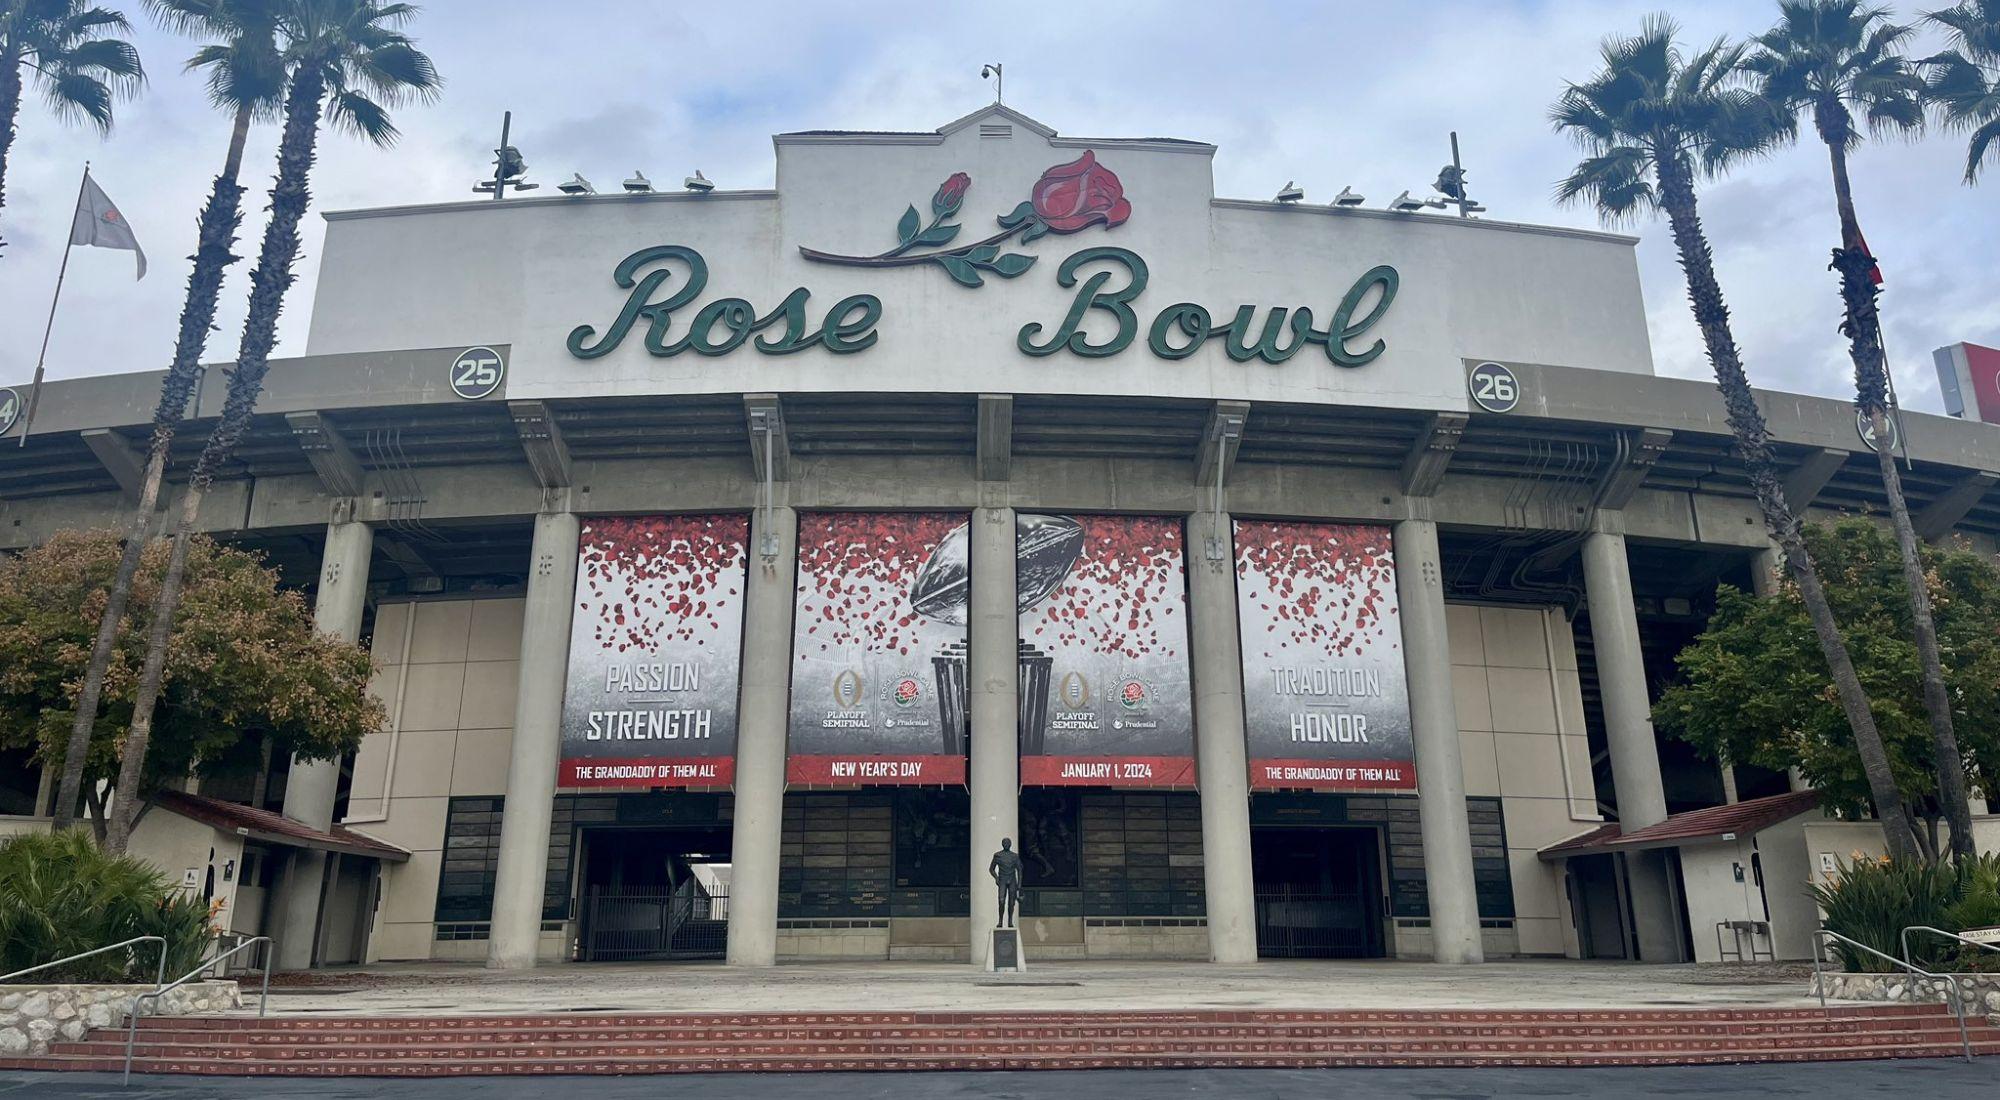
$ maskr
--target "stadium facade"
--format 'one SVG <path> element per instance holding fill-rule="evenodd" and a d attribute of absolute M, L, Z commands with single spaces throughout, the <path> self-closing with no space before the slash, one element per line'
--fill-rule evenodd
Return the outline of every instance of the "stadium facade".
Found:
<path fill-rule="evenodd" d="M 996 906 L 987 857 L 1007 837 L 1025 854 L 1024 938 L 1030 958 L 1493 957 L 1556 955 L 1670 960 L 1704 954 L 1711 906 L 1672 846 L 1618 843 L 1677 814 L 1740 801 L 1796 811 L 1784 775 L 1717 770 L 1654 735 L 1648 703 L 1723 584 L 1770 586 L 1776 566 L 1710 385 L 1655 376 L 1632 237 L 1426 213 L 1216 197 L 1210 145 L 1174 139 L 1073 139 L 998 104 L 932 131 L 779 134 L 775 190 L 548 196 L 330 213 L 305 356 L 275 363 L 256 428 L 202 514 L 214 534 L 260 550 L 315 599 L 321 628 L 371 644 L 391 722 L 343 763 L 286 763 L 160 796 L 193 880 L 226 899 L 235 930 L 276 934 L 287 964 L 472 957 L 510 968 L 569 958 L 980 959 Z M 0 446 L 0 549 L 26 548 L 59 528 L 113 523 L 130 501 L 158 375 L 130 374 L 50 383 L 25 447 Z M 1922 534 L 1994 548 L 2000 528 L 2000 427 L 1907 413 L 1908 482 Z M 1846 402 L 1768 392 L 1762 398 L 1796 505 L 1862 512 L 1880 504 L 1879 479 Z M 1770 809 L 1738 817 L 1734 914 L 1770 919 L 1798 904 L 1808 846 L 1755 851 Z M 221 405 L 212 379 L 175 454 L 182 472 Z M 29 820 L 49 798 L 22 770 L 7 808 Z"/>

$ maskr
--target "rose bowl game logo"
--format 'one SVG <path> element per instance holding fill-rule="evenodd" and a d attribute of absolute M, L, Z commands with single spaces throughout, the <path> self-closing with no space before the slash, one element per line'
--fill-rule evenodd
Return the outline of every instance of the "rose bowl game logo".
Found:
<path fill-rule="evenodd" d="M 1127 679 L 1119 688 L 1117 698 L 1119 705 L 1127 711 L 1136 711 L 1145 708 L 1149 704 L 1151 693 L 1150 689 L 1143 681 L 1136 679 Z"/>
<path fill-rule="evenodd" d="M 918 702 L 923 693 L 919 680 L 913 676 L 904 676 L 895 680 L 890 689 L 890 699 L 899 707 L 907 708 Z"/>
<path fill-rule="evenodd" d="M 954 243 L 962 227 L 954 220 L 973 181 L 966 172 L 956 172 L 941 184 L 930 200 L 931 217 L 927 223 L 914 204 L 910 204 L 896 226 L 897 246 L 872 256 L 834 254 L 801 246 L 800 252 L 807 260 L 853 266 L 880 267 L 915 266 L 936 262 L 961 286 L 983 287 L 982 270 L 1010 280 L 1031 268 L 1038 257 L 1001 250 L 1004 244 L 1015 237 L 1022 246 L 1050 233 L 1066 235 L 1100 224 L 1108 229 L 1123 224 L 1133 213 L 1118 176 L 1097 161 L 1094 150 L 1086 150 L 1077 160 L 1048 168 L 1030 190 L 1030 198 L 996 219 L 1001 231 L 973 243 Z"/>

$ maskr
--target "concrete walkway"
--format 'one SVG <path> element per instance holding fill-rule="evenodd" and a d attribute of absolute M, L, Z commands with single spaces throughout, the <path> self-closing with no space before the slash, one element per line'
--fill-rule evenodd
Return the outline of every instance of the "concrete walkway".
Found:
<path fill-rule="evenodd" d="M 1623 1009 L 1808 1005 L 1809 969 L 1796 964 L 1752 966 L 1667 966 L 1549 960 L 1458 967 L 1406 962 L 1266 962 L 1247 967 L 1151 962 L 1047 962 L 1023 974 L 985 974 L 962 964 L 836 963 L 741 969 L 715 964 L 566 964 L 522 972 L 490 971 L 474 964 L 389 964 L 282 976 L 272 991 L 272 1014 L 408 1015 L 621 1012 L 917 1011 L 1076 1009 Z"/>

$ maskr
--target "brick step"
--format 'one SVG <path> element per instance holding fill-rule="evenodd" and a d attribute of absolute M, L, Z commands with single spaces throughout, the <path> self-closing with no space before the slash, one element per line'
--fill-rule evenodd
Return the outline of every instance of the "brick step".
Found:
<path fill-rule="evenodd" d="M 1777 1051 L 1752 1046 L 1695 1052 L 1631 1053 L 1488 1054 L 1383 1052 L 1311 1054 L 1285 1053 L 1238 1054 L 1186 1053 L 1085 1054 L 990 1053 L 970 1056 L 886 1056 L 714 1058 L 653 1057 L 606 1060 L 555 1057 L 349 1062 L 140 1058 L 134 1062 L 133 1072 L 230 1076 L 318 1076 L 424 1077 L 640 1074 L 743 1072 L 868 1072 L 895 1071 L 1251 1068 L 1616 1066 L 1948 1058 L 1962 1053 L 1956 1042 L 1954 1043 L 1840 1045 Z M 65 1056 L 36 1059 L 0 1059 L 0 1070 L 63 1070 L 117 1072 L 123 1068 L 122 1057 Z"/>
<path fill-rule="evenodd" d="M 1831 1045 L 1875 1047 L 1957 1045 L 1956 1032 L 1890 1034 L 1858 1042 L 1847 1036 L 1806 1034 L 1778 1037 L 1663 1038 L 1648 1040 L 1411 1040 L 1373 1039 L 1277 1040 L 1048 1039 L 1005 1043 L 976 1040 L 944 1041 L 760 1042 L 672 1044 L 487 1044 L 456 1046 L 393 1045 L 294 1050 L 223 1043 L 207 1046 L 162 1045 L 138 1048 L 139 1057 L 168 1060 L 303 1062 L 382 1062 L 549 1058 L 622 1060 L 662 1055 L 733 1060 L 772 1057 L 972 1057 L 1020 1054 L 1150 1054 L 1259 1055 L 1394 1054 L 1535 1055 L 1706 1052 L 1752 1048 L 1773 1051 L 1822 1048 Z M 60 1045 L 59 1055 L 123 1057 L 123 1043 L 107 1040 Z M 2000 1038 L 1974 1039 L 1975 1049 L 2000 1052 Z"/>
<path fill-rule="evenodd" d="M 1064 1040 L 1109 1040 L 1313 1042 L 1331 1040 L 1380 1041 L 1669 1041 L 1835 1035 L 1862 1040 L 1958 1031 L 1950 1016 L 1931 1018 L 1856 1018 L 1765 1023 L 1654 1025 L 1631 1027 L 1587 1025 L 1376 1025 L 1220 1025 L 1001 1027 L 646 1029 L 494 1029 L 443 1034 L 422 1031 L 266 1032 L 149 1028 L 139 1031 L 140 1047 L 226 1045 L 234 1049 L 274 1049 L 328 1053 L 366 1047 L 508 1045 L 602 1045 L 606 1046 L 782 1043 L 794 1045 L 851 1042 L 1006 1042 Z M 1967 1025 L 1972 1037 L 2000 1041 L 2000 1029 L 1982 1021 Z M 94 1032 L 93 1039 L 123 1043 L 121 1031 Z"/>
<path fill-rule="evenodd" d="M 308 1017 L 265 1017 L 233 1015 L 148 1018 L 141 1029 L 155 1026 L 287 1030 L 379 1029 L 384 1027 L 442 1029 L 460 1026 L 507 1026 L 518 1022 L 552 1027 L 594 1026 L 613 1021 L 625 1026 L 812 1026 L 817 1025 L 1030 1024 L 1128 1022 L 1139 1023 L 1181 1022 L 1226 1024 L 1383 1022 L 1387 1023 L 1652 1022 L 1823 1019 L 1826 1014 L 1816 1006 L 1791 1008 L 1627 1010 L 1356 1010 L 1139 1011 L 851 1012 L 781 1013 L 590 1013 L 436 1016 L 315 1015 Z M 1941 1005 L 1871 1004 L 1832 1007 L 1832 1016 L 1922 1016 L 1942 1011 Z"/>

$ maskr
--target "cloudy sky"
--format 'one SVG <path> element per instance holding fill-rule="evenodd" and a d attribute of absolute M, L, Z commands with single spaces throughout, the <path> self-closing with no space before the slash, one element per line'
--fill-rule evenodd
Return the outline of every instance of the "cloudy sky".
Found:
<path fill-rule="evenodd" d="M 745 0 L 721 6 L 634 0 L 432 0 L 411 28 L 449 81 L 439 102 L 398 112 L 404 140 L 387 152 L 329 134 L 313 182 L 317 210 L 463 199 L 488 165 L 503 108 L 515 111 L 514 140 L 546 187 L 576 170 L 606 186 L 639 168 L 656 180 L 675 181 L 698 167 L 725 188 L 772 185 L 771 133 L 807 128 L 932 129 L 990 100 L 981 62 L 1005 62 L 1008 103 L 1065 133 L 1087 136 L 1173 136 L 1215 142 L 1218 194 L 1265 199 L 1289 179 L 1323 202 L 1348 184 L 1379 202 L 1407 187 L 1422 194 L 1448 155 L 1447 132 L 1459 130 L 1475 195 L 1505 220 L 1593 226 L 1589 212 L 1554 207 L 1548 195 L 1577 155 L 1544 121 L 1563 80 L 1589 76 L 1603 35 L 1630 32 L 1661 3 L 1606 2 L 1241 3 L 828 3 Z M 136 226 L 154 267 L 141 283 L 124 253 L 78 250 L 48 357 L 51 377 L 157 369 L 169 359 L 199 209 L 225 148 L 228 121 L 208 108 L 199 79 L 180 71 L 194 45 L 142 24 L 135 36 L 151 79 L 108 137 L 61 126 L 34 103 L 23 112 L 0 217 L 0 386 L 29 379 L 83 161 Z M 1973 190 L 1959 184 L 1963 141 L 1942 133 L 1914 142 L 1870 143 L 1854 160 L 1856 195 L 1868 236 L 1887 273 L 1888 343 L 1907 407 L 1940 409 L 1930 349 L 1959 339 L 2000 345 L 2000 225 L 1992 182 Z M 1828 254 L 1837 237 L 1823 147 L 1811 143 L 1745 169 L 1705 193 L 1704 214 L 1753 378 L 1760 386 L 1832 395 L 1851 393 Z M 1642 222 L 1640 256 L 1657 367 L 1664 374 L 1707 375 L 1664 225 Z M 1761 30 L 1774 18 L 1775 3 L 1676 1 L 1669 6 L 1691 42 Z M 301 352 L 323 224 L 312 218 L 278 353 Z M 248 254 L 260 229 L 275 137 L 268 128 L 255 138 L 246 165 Z M 227 359 L 240 331 L 248 261 L 234 266 L 208 360 Z M 138 0 L 99 1 L 141 18 Z"/>

